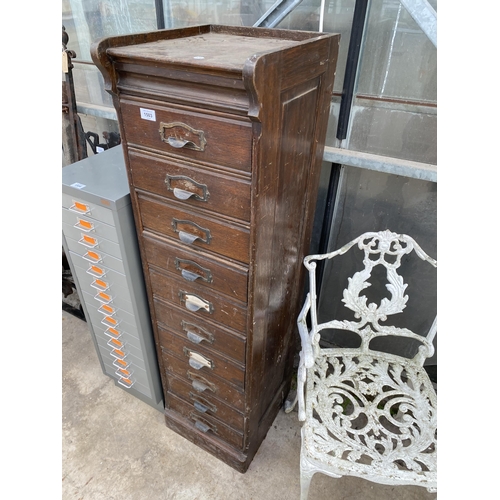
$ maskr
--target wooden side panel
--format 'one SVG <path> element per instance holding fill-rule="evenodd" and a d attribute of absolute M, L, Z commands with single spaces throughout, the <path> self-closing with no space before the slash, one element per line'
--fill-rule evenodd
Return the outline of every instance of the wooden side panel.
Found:
<path fill-rule="evenodd" d="M 262 439 L 288 393 L 291 378 L 297 333 L 296 320 L 301 306 L 304 277 L 302 261 L 309 247 L 330 102 L 338 47 L 338 37 L 333 37 L 318 44 L 313 51 L 317 60 L 313 65 L 308 64 L 311 51 L 304 47 L 296 47 L 278 54 L 271 54 L 250 62 L 245 69 L 246 82 L 251 94 L 249 115 L 255 120 L 254 129 L 259 131 L 255 156 L 251 246 L 250 295 L 249 303 L 254 324 L 248 326 L 253 331 L 249 335 L 247 373 L 251 380 L 247 384 L 251 406 L 250 432 Z M 305 67 L 304 73 L 295 69 Z M 281 68 L 279 74 L 272 68 Z"/>

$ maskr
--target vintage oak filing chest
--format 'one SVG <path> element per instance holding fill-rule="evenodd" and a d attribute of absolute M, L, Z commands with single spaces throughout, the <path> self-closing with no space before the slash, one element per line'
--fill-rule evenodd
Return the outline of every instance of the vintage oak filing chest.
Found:
<path fill-rule="evenodd" d="M 302 259 L 308 252 L 340 35 L 305 32 L 207 25 L 106 38 L 96 43 L 91 50 L 93 60 L 102 73 L 117 110 L 151 312 L 164 393 L 166 425 L 241 472 L 245 472 L 289 392 L 295 351 L 296 321 L 303 295 Z"/>

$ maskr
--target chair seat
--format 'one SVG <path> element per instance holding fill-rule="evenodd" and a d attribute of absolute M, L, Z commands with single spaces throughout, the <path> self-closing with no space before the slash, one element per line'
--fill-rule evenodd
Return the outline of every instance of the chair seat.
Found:
<path fill-rule="evenodd" d="M 430 489 L 436 488 L 437 420 L 437 404 L 435 391 L 424 369 L 406 359 L 383 353 L 360 354 L 359 350 L 353 350 L 321 349 L 313 367 L 307 370 L 306 417 L 302 430 L 303 438 L 303 453 L 310 461 L 320 463 L 331 469 L 332 475 L 353 475 L 388 484 L 411 484 L 417 482 Z"/>

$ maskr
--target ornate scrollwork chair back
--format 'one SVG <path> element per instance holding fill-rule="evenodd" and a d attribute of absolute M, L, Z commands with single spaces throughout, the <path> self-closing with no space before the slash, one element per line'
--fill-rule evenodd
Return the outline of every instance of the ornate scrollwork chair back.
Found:
<path fill-rule="evenodd" d="M 299 407 L 299 420 L 303 421 L 300 469 L 301 475 L 301 500 L 306 500 L 313 473 L 319 472 L 335 477 L 354 475 L 377 483 L 394 485 L 417 484 L 425 487 L 430 491 L 436 491 L 437 405 L 435 390 L 423 366 L 424 360 L 434 354 L 433 340 L 437 330 L 436 318 L 426 336 L 419 335 L 408 329 L 384 324 L 391 315 L 402 312 L 408 302 L 407 285 L 398 273 L 402 257 L 414 251 L 419 258 L 435 267 L 438 263 L 426 254 L 411 237 L 386 231 L 365 233 L 336 251 L 327 254 L 306 256 L 303 263 L 309 272 L 309 291 L 298 319 L 298 324 L 302 347 L 300 355 L 296 401 L 285 411 L 290 412 L 298 399 Z M 350 277 L 341 302 L 354 313 L 355 321 L 333 320 L 318 325 L 316 298 L 316 266 L 318 261 L 333 258 L 347 252 L 356 245 L 364 252 L 363 269 Z M 372 339 L 383 336 L 405 337 L 420 342 L 417 354 L 411 359 L 394 354 L 374 350 L 370 347 Z M 361 340 L 358 348 L 321 348 L 319 343 L 323 329 L 343 330 L 356 333 Z M 392 297 L 382 298 L 379 304 L 369 303 L 362 291 L 371 285 L 372 271 L 377 266 L 384 266 L 387 281 L 386 287 Z"/>

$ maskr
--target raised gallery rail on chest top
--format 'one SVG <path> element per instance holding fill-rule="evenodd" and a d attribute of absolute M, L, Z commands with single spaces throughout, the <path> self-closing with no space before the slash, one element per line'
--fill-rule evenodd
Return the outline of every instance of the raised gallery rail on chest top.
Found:
<path fill-rule="evenodd" d="M 92 46 L 92 58 L 104 76 L 106 90 L 112 94 L 118 115 L 162 379 L 167 426 L 241 472 L 246 471 L 289 391 L 296 347 L 296 320 L 303 297 L 302 258 L 308 254 L 340 35 L 296 31 L 207 25 L 106 38 Z"/>

